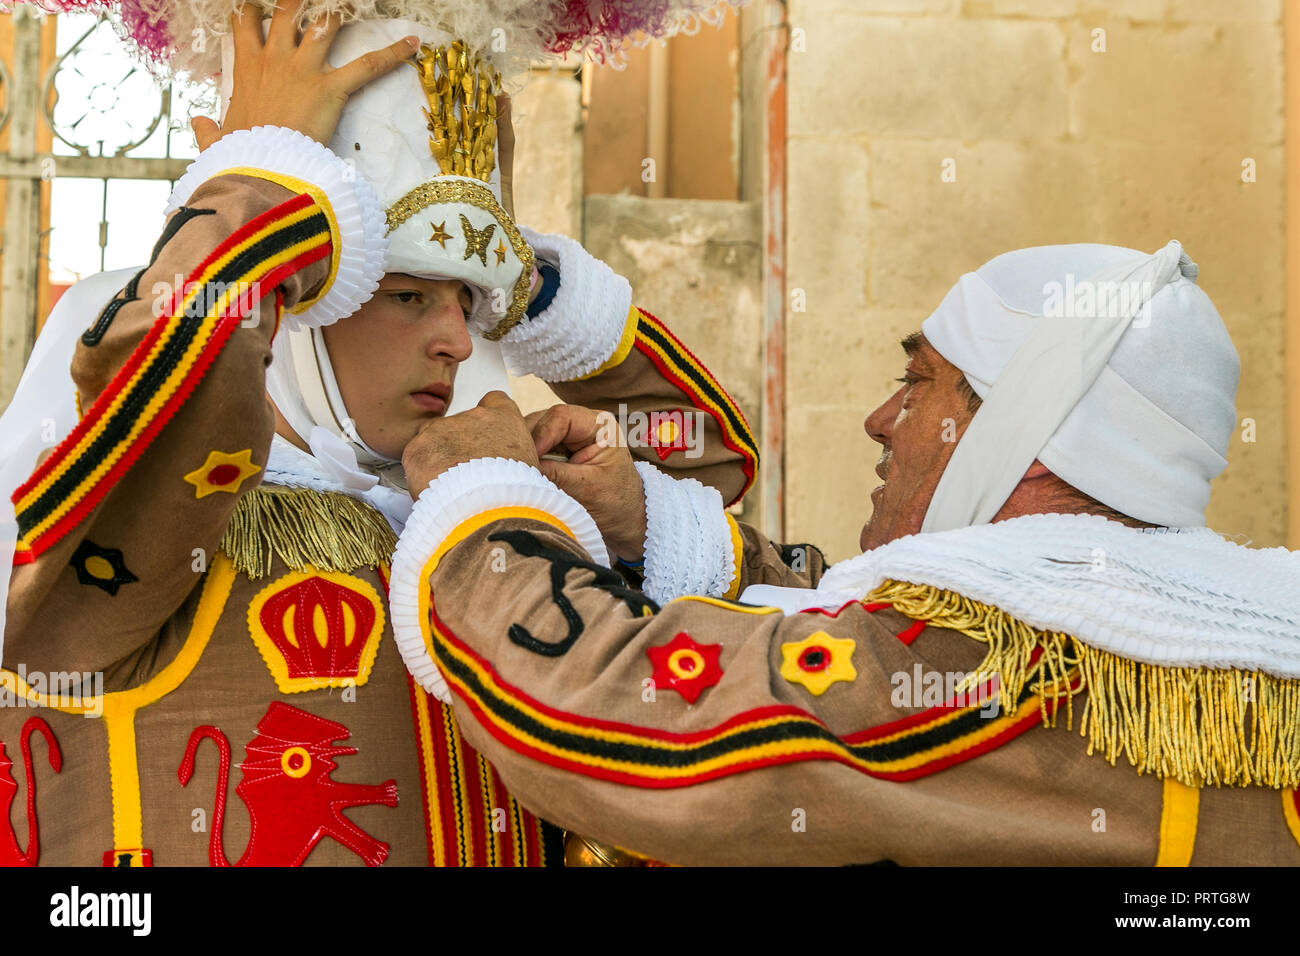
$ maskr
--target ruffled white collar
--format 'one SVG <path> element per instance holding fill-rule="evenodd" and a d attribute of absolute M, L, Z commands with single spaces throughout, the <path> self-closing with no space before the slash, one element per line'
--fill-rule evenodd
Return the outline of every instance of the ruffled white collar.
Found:
<path fill-rule="evenodd" d="M 405 491 L 383 485 L 377 475 L 365 470 L 358 464 L 354 450 L 346 441 L 323 427 L 315 426 L 308 439 L 312 454 L 304 452 L 278 434 L 274 436 L 264 472 L 264 482 L 272 484 L 343 493 L 364 501 L 382 513 L 394 531 L 400 534 L 410 516 L 414 502 Z"/>

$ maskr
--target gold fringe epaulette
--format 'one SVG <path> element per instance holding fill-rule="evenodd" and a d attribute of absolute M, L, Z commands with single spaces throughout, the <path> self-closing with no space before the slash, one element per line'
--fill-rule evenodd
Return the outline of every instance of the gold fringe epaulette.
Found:
<path fill-rule="evenodd" d="M 1113 766 L 1121 752 L 1140 773 L 1150 773 L 1194 787 L 1213 785 L 1295 788 L 1300 784 L 1300 680 L 1279 678 L 1259 671 L 1159 666 L 1135 661 L 1091 647 L 1069 634 L 1037 630 L 999 609 L 935 587 L 891 580 L 872 591 L 867 601 L 888 602 L 907 617 L 961 633 L 988 646 L 988 653 L 976 672 L 985 677 L 996 673 L 1006 693 L 1001 702 L 1018 700 L 1027 683 L 1045 699 L 1061 695 L 1075 674 L 1084 678 L 1078 694 L 1086 694 L 1080 716 L 1080 735 L 1088 737 L 1088 754 L 1099 753 Z M 1073 728 L 1073 701 L 1067 701 L 1067 727 Z M 1054 726 L 1055 716 L 1044 710 L 1044 726 Z"/>
<path fill-rule="evenodd" d="M 294 571 L 309 564 L 321 570 L 348 572 L 362 566 L 375 567 L 389 562 L 396 546 L 397 536 L 379 511 L 346 494 L 263 484 L 241 496 L 219 546 L 231 559 L 236 570 L 256 580 L 270 573 L 273 555 Z"/>

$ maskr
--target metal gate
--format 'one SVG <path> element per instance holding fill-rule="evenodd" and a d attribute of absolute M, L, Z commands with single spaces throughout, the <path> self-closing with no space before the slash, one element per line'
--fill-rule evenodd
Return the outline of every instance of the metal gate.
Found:
<path fill-rule="evenodd" d="M 113 29 L 106 20 L 85 15 L 61 17 L 60 27 L 76 29 L 75 39 L 43 72 L 41 68 L 42 29 L 50 18 L 27 4 L 13 10 L 14 52 L 10 68 L 0 61 L 0 80 L 5 102 L 0 111 L 0 130 L 9 129 L 9 150 L 0 157 L 0 174 L 7 182 L 4 216 L 3 265 L 0 281 L 0 408 L 11 398 L 34 343 L 38 321 L 38 288 L 47 278 L 42 272 L 40 218 L 41 183 L 66 178 L 100 179 L 102 200 L 99 215 L 100 269 L 108 244 L 107 199 L 110 180 L 176 180 L 191 160 L 172 157 L 170 132 L 163 136 L 166 146 L 162 158 L 131 155 L 161 127 L 171 131 L 173 88 L 156 89 L 157 107 L 134 124 L 116 111 L 118 90 L 149 78 L 113 41 L 119 55 L 107 69 L 102 53 L 89 54 Z M 95 122 L 112 113 L 122 135 L 112 139 L 98 135 Z M 48 152 L 38 151 L 38 124 L 45 124 L 55 148 Z"/>

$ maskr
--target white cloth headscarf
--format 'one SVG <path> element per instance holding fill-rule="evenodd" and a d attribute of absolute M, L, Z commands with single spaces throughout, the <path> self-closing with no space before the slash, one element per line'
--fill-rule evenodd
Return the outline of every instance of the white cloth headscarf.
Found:
<path fill-rule="evenodd" d="M 1166 527 L 1202 527 L 1212 479 L 1226 467 L 1226 449 L 1236 421 L 1234 399 L 1241 365 L 1226 329 L 1209 298 L 1196 286 L 1196 266 L 1174 240 L 1153 255 L 1115 246 L 1082 244 L 1028 248 L 1001 255 L 961 278 L 921 329 L 940 355 L 960 369 L 983 402 L 959 442 L 930 503 L 922 531 L 941 531 L 990 522 L 1036 458 L 1065 482 L 1125 515 Z"/>

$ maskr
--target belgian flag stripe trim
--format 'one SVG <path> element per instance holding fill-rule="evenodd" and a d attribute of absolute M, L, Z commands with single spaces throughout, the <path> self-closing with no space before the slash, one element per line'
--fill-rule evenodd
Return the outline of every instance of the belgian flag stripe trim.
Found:
<path fill-rule="evenodd" d="M 160 318 L 68 437 L 13 495 L 19 534 L 15 563 L 30 563 L 78 524 L 122 477 L 202 379 L 238 323 L 265 293 L 291 274 L 331 254 L 329 221 L 309 195 L 299 195 L 250 221 L 221 243 L 190 275 L 183 300 L 174 295 L 170 313 Z"/>
<path fill-rule="evenodd" d="M 668 788 L 688 785 L 748 770 L 806 760 L 834 760 L 875 778 L 914 780 L 998 747 L 1041 721 L 1062 698 L 1043 700 L 1026 690 L 1011 713 L 989 718 L 981 715 L 982 706 L 929 708 L 899 731 L 895 721 L 883 739 L 872 727 L 840 739 L 814 716 L 793 706 L 771 706 L 739 714 L 715 728 L 689 734 L 677 734 L 571 714 L 544 705 L 503 681 L 490 664 L 457 639 L 433 609 L 432 635 L 440 669 L 483 727 L 505 745 L 533 759 L 593 777 L 645 788 Z M 997 691 L 994 678 L 983 691 Z M 1072 691 L 1080 685 L 1076 676 L 1070 685 Z"/>
<path fill-rule="evenodd" d="M 710 414 L 719 424 L 725 445 L 743 457 L 742 470 L 747 480 L 741 491 L 728 505 L 740 500 L 753 484 L 757 470 L 759 456 L 756 442 L 743 413 L 704 365 L 653 315 L 638 307 L 641 316 L 636 335 L 636 346 L 660 371 L 666 378 L 689 395 L 694 405 Z"/>
<path fill-rule="evenodd" d="M 128 379 L 120 373 L 68 439 L 66 454 L 52 456 L 43 470 L 14 494 L 21 511 L 19 529 L 39 535 L 41 521 L 50 521 L 84 490 L 87 482 L 101 480 L 113 459 L 128 452 L 133 444 L 176 394 L 189 394 L 234 327 L 234 317 L 252 308 L 250 302 L 230 311 L 234 315 L 217 318 L 225 309 L 230 289 L 258 288 L 268 265 L 274 267 L 320 249 L 319 221 L 306 220 L 290 224 L 276 235 L 265 238 L 221 270 L 207 276 L 177 312 L 155 324 L 156 339 L 147 338 L 131 357 L 153 350 L 154 354 L 141 360 Z M 219 291 L 207 316 L 188 315 L 196 298 L 209 295 L 209 287 Z M 157 342 L 155 350 L 144 348 Z"/>
<path fill-rule="evenodd" d="M 408 677 L 417 741 L 429 863 L 434 866 L 545 866 L 545 856 L 541 851 L 546 825 L 519 805 L 507 791 L 493 767 L 461 736 L 451 708 L 437 701 Z M 505 810 L 506 831 L 493 830 L 493 810 Z"/>
<path fill-rule="evenodd" d="M 106 404 L 114 404 L 112 400 L 119 397 L 124 401 L 134 380 L 138 382 L 138 376 L 123 376 L 128 369 L 133 373 L 149 358 L 158 356 L 150 356 L 150 350 L 144 345 L 152 345 L 160 338 L 166 336 L 167 341 L 156 349 L 161 356 L 169 347 L 174 358 L 179 343 L 184 343 L 184 339 L 178 333 L 188 333 L 192 335 L 198 330 L 197 322 L 202 317 L 194 315 L 193 302 L 214 298 L 212 293 L 221 289 L 216 283 L 229 280 L 229 271 L 248 265 L 247 259 L 265 250 L 267 237 L 255 238 L 238 249 L 239 256 L 225 263 L 226 268 L 213 275 L 210 265 L 208 274 L 192 276 L 185 286 L 190 290 L 178 317 L 174 304 L 169 319 L 181 318 L 181 322 L 173 324 L 167 319 L 160 319 L 150 331 L 141 345 L 133 352 L 124 368 L 105 391 L 101 399 L 107 399 Z M 56 478 L 48 474 L 58 467 L 47 461 L 21 490 L 26 500 L 30 486 L 30 494 L 41 495 Z M 305 220 L 313 215 L 311 209 L 296 213 L 289 222 L 281 222 L 280 227 L 295 226 L 301 231 Z M 284 255 L 287 250 L 271 248 L 271 255 L 281 260 L 293 257 Z M 315 231 L 318 222 L 306 222 L 309 234 Z M 213 302 L 214 306 L 223 303 L 229 298 L 228 294 L 221 297 L 221 303 Z M 260 249 L 250 244 L 258 241 L 264 246 Z M 154 382 L 158 381 L 159 371 L 154 370 Z M 210 283 L 213 288 L 207 288 L 203 283 Z M 243 276 L 244 281 L 251 281 L 248 276 Z M 231 284 L 233 289 L 238 290 L 238 285 Z M 108 427 L 104 422 L 99 427 Z M 95 427 L 90 423 L 88 430 Z M 24 506 L 30 502 L 24 501 Z"/>
<path fill-rule="evenodd" d="M 458 856 L 457 849 L 463 841 L 458 837 L 446 839 L 448 834 L 461 832 L 465 824 L 450 802 L 442 799 L 451 790 L 447 762 L 441 759 L 448 752 L 437 744 L 447 725 L 454 722 L 451 709 L 432 698 L 407 674 L 407 680 L 415 730 L 426 838 L 427 857 L 429 866 L 466 865 Z M 510 866 L 544 866 L 547 860 L 541 850 L 547 831 L 554 829 L 523 809 L 507 790 L 494 768 L 466 743 L 461 743 L 478 763 L 484 784 L 482 794 L 490 813 L 499 808 L 506 811 L 507 831 L 499 834 L 489 829 L 488 837 L 496 842 L 496 849 L 477 865 Z M 386 595 L 389 589 L 388 566 L 377 567 Z M 453 725 L 452 733 L 459 738 L 459 731 Z"/>

